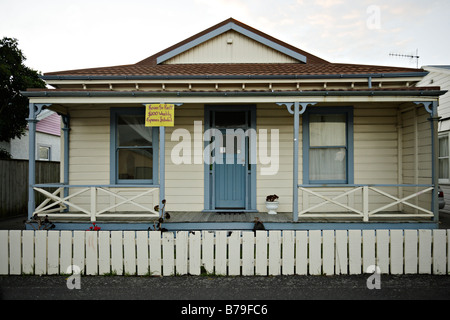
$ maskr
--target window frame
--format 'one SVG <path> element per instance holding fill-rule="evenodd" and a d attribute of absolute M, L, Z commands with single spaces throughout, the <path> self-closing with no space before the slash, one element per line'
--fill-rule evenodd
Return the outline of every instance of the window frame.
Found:
<path fill-rule="evenodd" d="M 49 145 L 42 144 L 38 144 L 37 149 L 37 156 L 36 158 L 41 161 L 51 161 L 51 152 L 52 147 Z M 40 153 L 40 149 L 43 148 L 44 148 L 48 150 L 48 158 L 41 158 Z"/>
<path fill-rule="evenodd" d="M 152 144 L 153 158 L 152 179 L 119 179 L 118 174 L 118 163 L 119 159 L 118 154 L 119 149 L 136 149 L 132 147 L 122 148 L 118 146 L 118 140 L 117 136 L 118 134 L 117 121 L 119 116 L 126 115 L 141 115 L 145 118 L 145 107 L 131 107 L 127 108 L 123 107 L 114 107 L 110 109 L 110 181 L 111 185 L 154 185 L 158 184 L 159 170 L 159 127 L 155 127 L 151 128 L 152 132 Z M 139 148 L 148 148 L 147 146 Z M 136 147 L 137 150 L 139 147 Z"/>
<path fill-rule="evenodd" d="M 443 159 L 448 159 L 449 166 L 450 167 L 450 133 L 448 132 L 447 132 L 443 134 L 439 134 L 438 139 L 439 140 L 445 138 L 447 138 L 448 147 L 449 153 L 449 155 L 445 157 L 442 157 L 440 154 L 440 148 L 438 151 L 438 171 L 440 167 L 440 160 Z M 449 177 L 447 178 L 439 178 L 439 183 L 450 183 L 450 168 L 449 168 L 448 173 L 449 171 Z M 440 141 L 438 141 L 438 146 L 440 146 Z M 440 177 L 440 171 L 438 174 L 439 174 Z"/>
<path fill-rule="evenodd" d="M 345 185 L 354 183 L 354 136 L 353 132 L 354 122 L 353 107 L 309 107 L 303 115 L 302 120 L 302 132 L 303 138 L 302 142 L 303 152 L 303 184 L 308 185 L 339 184 Z M 345 155 L 346 163 L 345 167 L 346 171 L 346 175 L 345 179 L 339 180 L 311 180 L 310 177 L 310 115 L 318 115 L 346 115 L 346 157 Z M 330 145 L 329 147 L 342 147 L 344 146 L 334 146 Z"/>

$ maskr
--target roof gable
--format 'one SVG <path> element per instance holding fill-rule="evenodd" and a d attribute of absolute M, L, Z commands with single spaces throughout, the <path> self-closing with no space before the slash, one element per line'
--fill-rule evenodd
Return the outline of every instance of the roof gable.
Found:
<path fill-rule="evenodd" d="M 278 58 L 273 61 L 267 61 L 264 63 L 280 63 L 279 57 L 284 56 L 286 57 L 283 62 L 288 63 L 299 63 L 304 64 L 312 62 L 315 63 L 328 63 L 328 62 L 270 36 L 260 31 L 242 23 L 232 18 L 230 18 L 222 22 L 199 33 L 164 50 L 137 63 L 137 65 L 159 65 L 169 63 L 171 59 L 184 54 L 214 39 L 231 31 L 238 34 L 243 38 L 247 38 L 249 42 L 253 42 L 265 47 L 266 51 L 270 51 L 278 53 Z M 228 61 L 225 63 L 239 63 L 241 58 L 236 59 L 232 62 Z M 203 60 L 196 63 L 205 63 Z M 224 63 L 222 62 L 214 62 L 217 63 Z"/>
<path fill-rule="evenodd" d="M 209 51 L 211 57 L 226 58 L 222 61 L 211 61 L 202 59 L 193 63 L 248 63 L 253 61 L 250 52 L 236 56 L 236 54 L 226 55 L 217 55 L 212 51 L 225 52 L 240 51 L 235 49 L 236 45 L 240 47 L 241 54 L 247 48 L 255 47 L 254 43 L 259 44 L 259 49 L 267 49 L 258 51 L 261 52 L 267 51 L 279 53 L 280 55 L 272 54 L 272 60 L 265 63 L 278 63 L 282 61 L 286 63 L 307 63 L 307 57 L 249 29 L 237 24 L 235 20 L 229 20 L 228 22 L 177 47 L 157 57 L 155 62 L 158 64 L 166 63 L 176 57 L 181 55 L 185 56 L 187 52 L 192 51 L 196 48 L 200 48 L 200 51 Z M 198 50 L 196 56 L 206 57 L 203 53 L 199 53 Z M 291 59 L 280 59 L 282 55 Z M 176 60 L 178 64 L 185 59 L 180 60 Z M 235 39 L 240 39 L 237 44 Z M 210 46 L 205 45 L 210 42 Z M 227 50 L 226 46 L 232 50 Z M 184 63 L 192 63 L 192 59 L 191 61 Z M 219 39 L 221 41 L 213 41 Z"/>
<path fill-rule="evenodd" d="M 299 60 L 278 50 L 274 49 L 233 30 L 230 30 L 219 35 L 192 48 L 174 56 L 174 57 L 164 61 L 163 64 L 194 64 L 217 63 L 302 63 Z"/>

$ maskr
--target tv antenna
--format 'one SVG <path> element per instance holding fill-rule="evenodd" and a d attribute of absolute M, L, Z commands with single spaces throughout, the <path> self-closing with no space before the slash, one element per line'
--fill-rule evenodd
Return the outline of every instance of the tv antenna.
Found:
<path fill-rule="evenodd" d="M 395 53 L 391 53 L 389 54 L 390 56 L 403 57 L 412 59 L 416 59 L 416 66 L 417 70 L 419 68 L 418 63 L 419 65 L 419 60 L 420 56 L 418 54 L 418 49 L 416 49 L 416 54 L 414 55 L 399 54 Z"/>

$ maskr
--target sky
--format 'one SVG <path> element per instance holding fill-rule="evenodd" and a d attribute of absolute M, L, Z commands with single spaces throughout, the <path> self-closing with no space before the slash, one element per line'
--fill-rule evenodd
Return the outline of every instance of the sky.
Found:
<path fill-rule="evenodd" d="M 450 65 L 450 0 L 286 0 L 133 0 L 0 0 L 0 37 L 18 38 L 19 47 L 27 58 L 25 65 L 42 73 L 85 68 L 133 64 L 189 37 L 231 17 L 287 43 L 331 62 L 395 66 L 416 68 L 417 59 L 389 55 L 394 54 L 419 56 L 418 66 L 433 65 Z"/>

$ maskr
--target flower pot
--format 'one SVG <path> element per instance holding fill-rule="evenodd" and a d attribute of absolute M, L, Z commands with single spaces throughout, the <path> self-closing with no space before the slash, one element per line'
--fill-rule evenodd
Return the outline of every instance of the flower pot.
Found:
<path fill-rule="evenodd" d="M 266 207 L 268 210 L 268 214 L 277 214 L 276 210 L 278 209 L 279 202 L 277 201 L 269 202 L 271 201 L 266 201 Z"/>

